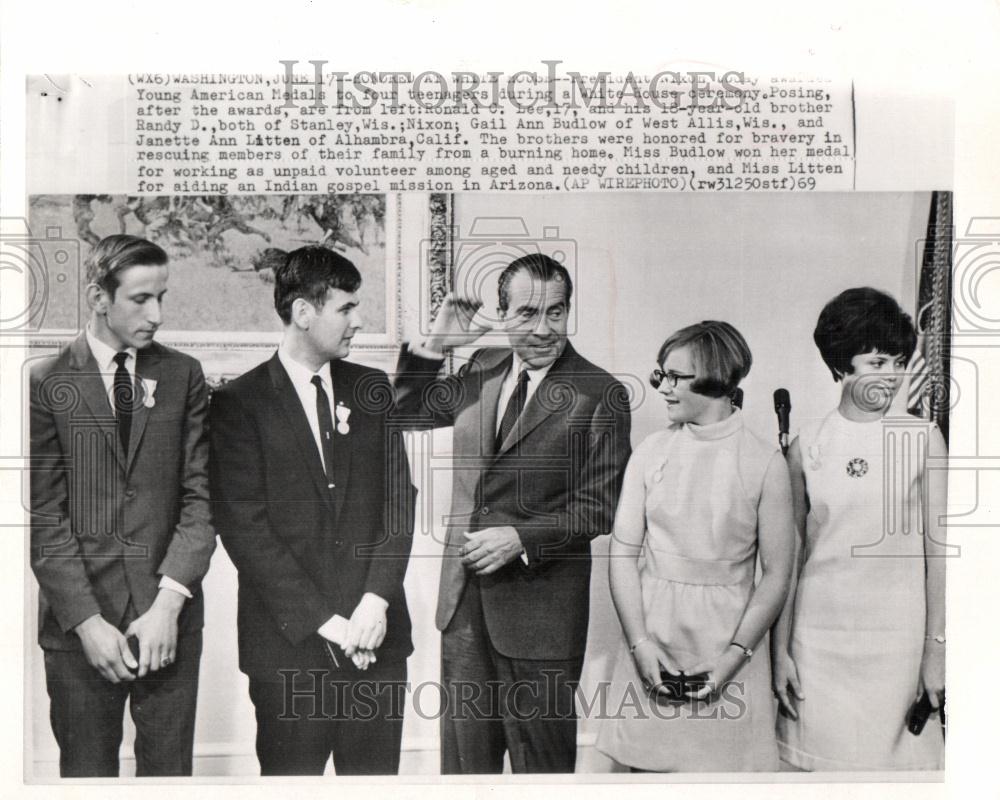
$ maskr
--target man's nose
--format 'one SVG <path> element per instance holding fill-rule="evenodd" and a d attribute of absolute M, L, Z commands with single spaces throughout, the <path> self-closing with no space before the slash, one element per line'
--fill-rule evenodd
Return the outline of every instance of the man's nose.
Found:
<path fill-rule="evenodd" d="M 150 324 L 160 325 L 162 321 L 162 304 L 156 300 L 150 300 L 148 304 L 147 319 Z"/>
<path fill-rule="evenodd" d="M 547 315 L 541 314 L 535 327 L 533 332 L 538 335 L 546 335 L 552 330 Z"/>

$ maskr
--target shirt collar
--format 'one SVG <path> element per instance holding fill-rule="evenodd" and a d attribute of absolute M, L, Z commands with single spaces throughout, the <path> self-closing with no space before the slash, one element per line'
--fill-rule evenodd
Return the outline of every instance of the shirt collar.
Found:
<path fill-rule="evenodd" d="M 96 337 L 88 324 L 85 329 L 87 343 L 101 372 L 111 372 L 118 368 L 113 358 L 119 352 Z M 128 353 L 131 361 L 127 360 L 125 365 L 134 364 L 137 356 L 137 349 L 129 346 L 124 352 Z"/>
<path fill-rule="evenodd" d="M 278 356 L 280 362 L 285 369 L 296 388 L 307 388 L 311 387 L 313 375 L 319 375 L 327 391 L 332 390 L 332 381 L 330 363 L 325 361 L 318 371 L 314 372 L 304 365 L 294 359 L 283 347 L 279 345 Z"/>
<path fill-rule="evenodd" d="M 544 367 L 538 368 L 532 368 L 525 363 L 516 352 L 513 352 L 513 361 L 511 369 L 511 375 L 515 377 L 519 375 L 522 369 L 527 370 L 528 378 L 529 383 L 536 383 L 542 381 L 555 362 L 553 362 Z"/>

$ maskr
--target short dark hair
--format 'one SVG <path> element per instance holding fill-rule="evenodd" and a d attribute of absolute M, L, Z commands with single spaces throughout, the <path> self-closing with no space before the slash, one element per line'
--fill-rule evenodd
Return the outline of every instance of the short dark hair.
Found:
<path fill-rule="evenodd" d="M 813 334 L 814 340 L 835 381 L 852 372 L 851 360 L 855 356 L 875 351 L 909 359 L 916 347 L 917 335 L 911 318 L 890 295 L 870 287 L 847 289 L 825 305 L 821 312 Z"/>
<path fill-rule="evenodd" d="M 362 279 L 359 271 L 351 261 L 330 249 L 316 244 L 291 251 L 275 269 L 274 306 L 283 323 L 290 324 L 292 303 L 299 298 L 305 299 L 318 309 L 323 307 L 329 289 L 336 289 L 350 293 L 356 292 L 361 285 Z"/>
<path fill-rule="evenodd" d="M 536 253 L 532 253 L 518 258 L 511 262 L 502 272 L 498 281 L 498 303 L 500 310 L 507 312 L 509 305 L 509 285 L 516 274 L 522 270 L 528 272 L 532 277 L 545 281 L 562 281 L 566 288 L 566 305 L 570 304 L 573 288 L 571 277 L 566 267 L 547 255 Z"/>
<path fill-rule="evenodd" d="M 86 277 L 88 284 L 95 284 L 108 292 L 112 299 L 120 283 L 119 277 L 122 271 L 135 266 L 160 266 L 168 263 L 168 256 L 162 248 L 146 239 L 131 235 L 115 234 L 104 238 L 95 245 L 86 262 Z"/>
<path fill-rule="evenodd" d="M 741 380 L 749 373 L 752 363 L 752 354 L 746 341 L 736 328 L 727 322 L 708 320 L 682 328 L 669 336 L 660 348 L 656 361 L 661 366 L 671 351 L 683 346 L 689 346 L 698 377 L 690 384 L 691 391 L 714 398 L 728 396 L 733 397 Z"/>

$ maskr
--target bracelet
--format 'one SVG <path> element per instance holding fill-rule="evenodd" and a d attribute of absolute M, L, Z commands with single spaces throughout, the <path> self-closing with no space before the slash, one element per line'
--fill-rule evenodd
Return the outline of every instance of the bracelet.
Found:
<path fill-rule="evenodd" d="M 644 636 L 637 641 L 629 647 L 630 654 L 634 654 L 635 651 L 638 646 L 643 643 L 650 640 L 649 636 Z"/>
<path fill-rule="evenodd" d="M 932 640 L 940 644 L 944 645 L 946 642 L 945 636 L 942 634 L 935 635 L 929 635 L 925 636 L 925 640 Z"/>
<path fill-rule="evenodd" d="M 730 643 L 730 646 L 736 647 L 741 650 L 746 658 L 751 658 L 753 654 L 753 650 L 735 641 Z"/>

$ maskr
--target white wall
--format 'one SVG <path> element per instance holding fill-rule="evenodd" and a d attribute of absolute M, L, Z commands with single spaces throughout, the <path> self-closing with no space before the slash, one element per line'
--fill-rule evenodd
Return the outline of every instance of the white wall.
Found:
<path fill-rule="evenodd" d="M 833 407 L 839 395 L 812 343 L 811 333 L 821 306 L 845 287 L 869 285 L 888 291 L 912 310 L 917 259 L 929 212 L 929 194 L 710 195 L 632 194 L 559 196 L 458 196 L 455 219 L 464 238 L 476 217 L 522 217 L 533 235 L 556 226 L 560 238 L 575 240 L 577 252 L 574 347 L 643 392 L 660 343 L 674 329 L 705 318 L 727 319 L 745 335 L 754 354 L 754 366 L 744 385 L 747 422 L 768 437 L 776 436 L 771 392 L 781 385 L 791 392 L 793 428 Z M 257 774 L 253 750 L 254 722 L 244 676 L 236 669 L 236 573 L 221 547 L 204 584 L 207 611 L 196 736 L 196 774 Z M 406 584 L 417 650 L 409 664 L 413 686 L 437 679 L 440 640 L 433 627 L 442 530 L 432 522 L 448 511 L 450 492 L 446 481 L 434 480 L 433 499 L 421 495 L 426 523 L 418 532 Z M 595 546 L 591 629 L 582 690 L 588 691 L 608 675 L 621 638 L 610 600 L 603 560 L 607 542 Z M 36 776 L 55 774 L 56 749 L 48 724 L 48 704 L 39 648 L 29 641 L 29 721 Z M 422 197 L 404 198 L 404 334 L 417 338 L 418 241 L 427 229 Z M 435 759 L 416 761 L 413 752 L 436 748 L 437 721 L 410 713 L 405 724 L 403 772 L 422 770 Z M 445 432 L 415 442 L 413 458 L 418 487 L 424 483 L 424 467 L 447 467 L 451 437 Z M 651 391 L 639 395 L 634 405 L 633 445 L 664 423 L 663 409 Z M 30 578 L 29 627 L 34 631 L 35 584 Z M 582 721 L 581 741 L 592 741 L 594 724 Z M 424 693 L 424 711 L 433 711 L 435 693 Z"/>

